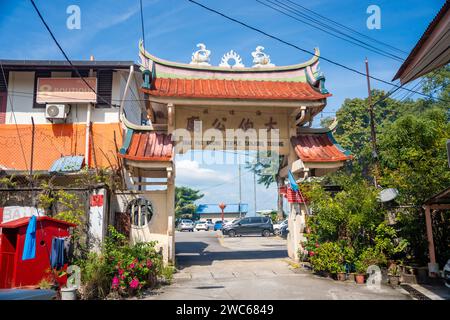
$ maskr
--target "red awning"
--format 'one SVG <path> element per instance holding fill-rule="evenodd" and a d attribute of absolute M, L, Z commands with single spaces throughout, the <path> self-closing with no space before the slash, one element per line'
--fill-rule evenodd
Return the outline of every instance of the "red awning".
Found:
<path fill-rule="evenodd" d="M 264 81 L 208 79 L 186 79 L 164 78 L 157 78 L 155 81 L 154 89 L 143 89 L 144 92 L 153 96 L 166 97 L 189 98 L 237 99 L 270 100 L 319 100 L 331 96 L 331 94 L 323 94 L 315 90 L 307 83 L 300 82 Z"/>
<path fill-rule="evenodd" d="M 134 132 L 131 140 L 129 148 L 127 150 L 126 154 L 118 154 L 123 157 L 131 160 L 144 161 L 169 161 L 172 159 L 173 145 L 170 134 L 159 133 L 155 132 Z"/>
<path fill-rule="evenodd" d="M 333 142 L 329 135 L 331 133 L 314 133 L 310 134 L 301 134 L 296 137 L 291 137 L 291 142 L 298 157 L 304 162 L 334 162 L 350 160 L 353 157 L 344 153 L 345 151 L 338 145 Z"/>

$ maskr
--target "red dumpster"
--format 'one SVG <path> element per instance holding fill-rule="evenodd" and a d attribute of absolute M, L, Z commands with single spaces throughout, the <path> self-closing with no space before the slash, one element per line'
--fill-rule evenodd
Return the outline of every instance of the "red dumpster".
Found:
<path fill-rule="evenodd" d="M 26 235 L 26 231 L 30 217 L 26 217 L 3 223 L 0 224 L 1 231 L 0 236 L 0 288 L 11 288 L 37 285 L 48 273 L 51 268 L 50 264 L 50 260 L 52 240 L 55 237 L 64 237 L 69 236 L 69 228 L 77 226 L 74 224 L 44 216 L 37 217 L 36 232 L 36 255 L 34 259 L 22 260 L 22 256 Z"/>

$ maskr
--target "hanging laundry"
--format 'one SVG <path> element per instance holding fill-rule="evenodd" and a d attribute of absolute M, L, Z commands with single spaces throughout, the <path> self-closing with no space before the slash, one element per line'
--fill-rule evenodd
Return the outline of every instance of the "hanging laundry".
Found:
<path fill-rule="evenodd" d="M 288 171 L 288 178 L 290 185 L 291 189 L 294 191 L 299 191 L 299 188 L 297 183 L 291 171 L 289 169 Z"/>
<path fill-rule="evenodd" d="M 22 260 L 26 260 L 33 259 L 36 257 L 36 216 L 32 216 L 29 220 L 28 225 L 26 232 L 26 236 L 23 250 L 22 259 Z"/>
<path fill-rule="evenodd" d="M 65 262 L 68 262 L 70 257 L 74 256 L 73 255 L 74 247 L 72 240 L 71 242 L 71 237 L 64 237 L 64 256 Z"/>
<path fill-rule="evenodd" d="M 51 267 L 57 270 L 59 270 L 63 267 L 66 262 L 65 251 L 64 238 L 53 237 L 52 242 L 51 255 L 50 259 Z"/>

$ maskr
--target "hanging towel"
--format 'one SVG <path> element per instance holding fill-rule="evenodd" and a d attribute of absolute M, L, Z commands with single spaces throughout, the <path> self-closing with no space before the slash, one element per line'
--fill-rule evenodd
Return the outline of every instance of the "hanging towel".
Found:
<path fill-rule="evenodd" d="M 55 270 L 60 270 L 64 265 L 66 261 L 65 260 L 64 239 L 65 238 L 61 238 L 55 237 L 52 239 L 51 258 L 50 256 L 51 267 L 57 269 Z"/>
<path fill-rule="evenodd" d="M 22 260 L 26 260 L 33 259 L 36 257 L 36 216 L 32 216 L 29 221 L 28 226 L 26 232 L 26 236 L 23 250 L 22 259 Z"/>
<path fill-rule="evenodd" d="M 288 178 L 290 185 L 291 189 L 296 192 L 299 191 L 299 188 L 297 183 L 291 171 L 289 169 L 288 171 Z"/>

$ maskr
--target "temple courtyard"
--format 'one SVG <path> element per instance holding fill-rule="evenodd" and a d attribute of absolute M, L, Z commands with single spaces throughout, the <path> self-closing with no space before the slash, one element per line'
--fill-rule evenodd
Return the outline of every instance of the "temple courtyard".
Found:
<path fill-rule="evenodd" d="M 175 275 L 171 285 L 162 287 L 148 295 L 145 299 L 192 299 L 196 300 L 215 299 L 235 300 L 240 299 L 290 299 L 371 300 L 381 299 L 396 300 L 408 300 L 414 298 L 401 287 L 393 288 L 387 285 L 382 285 L 380 290 L 373 290 L 364 285 L 359 285 L 350 281 L 341 282 L 315 275 L 311 272 L 293 263 L 289 260 L 286 248 L 286 240 L 276 237 L 267 238 L 252 236 L 230 238 L 213 231 L 202 231 L 198 232 L 176 232 L 176 258 L 178 271 Z"/>

